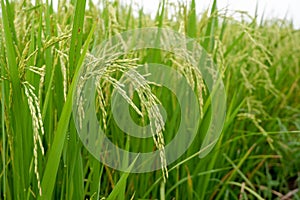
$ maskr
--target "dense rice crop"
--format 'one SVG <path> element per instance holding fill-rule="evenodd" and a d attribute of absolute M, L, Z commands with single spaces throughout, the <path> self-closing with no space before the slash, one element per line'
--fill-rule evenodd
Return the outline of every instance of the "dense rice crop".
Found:
<path fill-rule="evenodd" d="M 190 4 L 170 4 L 166 1 L 161 1 L 155 19 L 144 13 L 141 7 L 136 14 L 133 5 L 126 6 L 117 1 L 101 1 L 97 6 L 91 1 L 81 0 L 59 1 L 58 8 L 53 8 L 53 3 L 36 0 L 34 4 L 30 0 L 15 1 L 1 0 L 0 36 L 1 96 L 1 134 L 0 138 L 1 170 L 0 199 L 198 199 L 300 199 L 300 31 L 293 28 L 291 23 L 284 21 L 259 21 L 242 13 L 249 20 L 237 21 L 223 11 L 217 9 L 216 0 L 211 9 L 198 16 L 195 11 L 196 1 L 192 0 Z M 226 105 L 227 111 L 222 134 L 213 150 L 206 157 L 198 159 L 199 151 L 210 120 L 210 99 L 201 76 L 188 65 L 172 54 L 159 50 L 139 51 L 110 60 L 103 80 L 99 81 L 96 98 L 97 116 L 107 136 L 120 148 L 137 152 L 150 152 L 157 148 L 163 153 L 163 147 L 172 140 L 180 123 L 180 110 L 176 97 L 165 88 L 146 83 L 146 87 L 128 98 L 131 116 L 137 124 L 146 125 L 153 118 L 159 123 L 160 113 L 151 113 L 149 106 L 161 103 L 168 114 L 165 130 L 159 133 L 157 137 L 142 140 L 125 134 L 117 125 L 113 119 L 110 100 L 121 76 L 130 69 L 135 69 L 138 65 L 153 62 L 163 63 L 180 71 L 186 76 L 190 85 L 194 86 L 199 102 L 203 101 L 203 113 L 196 138 L 190 148 L 176 162 L 161 170 L 138 174 L 119 171 L 102 164 L 86 150 L 78 136 L 72 109 L 74 92 L 78 90 L 76 83 L 81 68 L 96 47 L 104 41 L 124 31 L 147 27 L 157 27 L 170 29 L 194 39 L 203 47 L 217 66 L 224 83 L 227 99 Z M 143 80 L 137 75 L 133 78 L 138 86 Z M 170 7 L 175 7 L 176 13 L 170 12 Z M 139 109 L 144 117 L 138 116 Z"/>

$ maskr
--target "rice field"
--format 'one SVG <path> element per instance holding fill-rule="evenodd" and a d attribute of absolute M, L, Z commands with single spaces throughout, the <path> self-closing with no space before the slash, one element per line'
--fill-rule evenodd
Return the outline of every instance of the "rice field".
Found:
<path fill-rule="evenodd" d="M 238 21 L 224 10 L 219 10 L 215 0 L 211 8 L 200 14 L 196 13 L 196 5 L 202 1 L 191 0 L 187 3 L 170 3 L 166 0 L 161 1 L 154 18 L 143 12 L 144 8 L 123 4 L 119 1 L 100 0 L 98 4 L 84 0 L 58 0 L 58 7 L 54 8 L 53 1 L 1 0 L 0 37 L 1 94 L 0 179 L 0 199 L 162 199 L 300 199 L 300 32 L 287 20 L 261 20 L 253 18 L 244 12 L 236 11 L 245 20 Z M 156 158 L 151 162 L 142 156 L 155 154 Z M 112 147 L 102 142 L 104 137 L 111 142 Z M 128 156 L 122 150 L 133 153 Z M 181 131 L 183 135 L 176 136 Z"/>

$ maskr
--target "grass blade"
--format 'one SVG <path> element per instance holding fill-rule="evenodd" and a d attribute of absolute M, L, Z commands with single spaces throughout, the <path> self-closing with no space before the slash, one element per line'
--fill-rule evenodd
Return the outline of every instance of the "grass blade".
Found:
<path fill-rule="evenodd" d="M 84 16 L 85 12 L 86 0 L 77 0 L 76 3 L 76 7 L 75 11 L 73 27 L 72 32 L 71 43 L 69 55 L 69 62 L 70 60 L 69 67 L 69 72 L 70 72 L 69 76 L 70 80 L 73 75 L 74 71 L 74 67 L 77 66 L 78 61 L 80 57 L 80 54 L 82 42 L 83 30 Z"/>
<path fill-rule="evenodd" d="M 121 194 L 121 191 L 122 193 L 124 187 L 126 187 L 126 182 L 128 177 L 130 173 L 130 172 L 134 166 L 136 161 L 138 157 L 138 155 L 133 161 L 131 165 L 129 167 L 127 171 L 129 171 L 124 173 L 123 174 L 116 185 L 115 186 L 113 190 L 107 198 L 107 200 L 124 199 L 125 199 L 124 194 Z M 119 198 L 121 197 L 123 196 L 123 198 Z"/>
<path fill-rule="evenodd" d="M 21 110 L 23 110 L 23 106 L 21 84 L 18 67 L 16 60 L 16 55 L 14 47 L 13 37 L 11 33 L 14 28 L 10 27 L 10 23 L 8 18 L 9 8 L 5 6 L 4 0 L 1 0 L 2 14 L 2 21 L 4 30 L 4 34 L 7 56 L 8 66 L 11 84 L 12 84 L 12 94 L 14 102 L 12 106 L 12 112 L 17 113 Z M 26 172 L 26 169 L 24 164 L 23 147 L 23 143 L 27 140 L 23 140 L 23 136 L 25 129 L 24 123 L 23 116 L 17 114 L 13 115 L 14 121 L 20 123 L 15 123 L 14 130 L 14 159 L 12 160 L 14 169 L 13 178 L 15 183 L 19 183 L 14 185 L 14 198 L 19 198 L 24 199 L 24 188 L 26 188 L 25 183 L 24 177 Z"/>

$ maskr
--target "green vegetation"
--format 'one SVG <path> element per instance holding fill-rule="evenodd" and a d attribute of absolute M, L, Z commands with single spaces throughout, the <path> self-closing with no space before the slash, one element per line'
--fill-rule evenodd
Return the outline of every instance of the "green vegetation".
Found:
<path fill-rule="evenodd" d="M 69 4 L 64 0 L 60 0 L 57 10 L 53 8 L 51 0 L 45 4 L 38 0 L 33 5 L 30 0 L 17 1 L 1 0 L 0 37 L 1 94 L 0 179 L 0 199 L 7 199 L 163 199 L 300 199 L 300 31 L 294 29 L 289 22 L 276 20 L 259 22 L 256 18 L 240 22 L 226 15 L 226 12 L 218 10 L 216 0 L 211 8 L 198 17 L 195 8 L 198 1 L 192 0 L 190 5 L 176 4 L 176 13 L 169 12 L 170 5 L 163 0 L 154 19 L 143 13 L 143 8 L 138 9 L 138 15 L 134 14 L 133 5 L 124 6 L 117 0 L 113 2 L 100 1 L 102 6 L 95 6 L 92 1 L 72 0 Z M 133 174 L 116 171 L 104 165 L 94 158 L 84 147 L 78 136 L 72 116 L 73 92 L 77 89 L 75 85 L 81 67 L 87 55 L 104 40 L 124 31 L 144 27 L 156 27 L 167 28 L 177 31 L 197 40 L 205 49 L 217 65 L 222 76 L 227 96 L 227 113 L 222 135 L 212 152 L 204 158 L 198 159 L 199 149 L 210 119 L 209 98 L 202 88 L 195 90 L 204 102 L 204 111 L 197 137 L 186 153 L 176 162 L 168 166 L 168 178 L 164 182 L 165 170 L 139 174 Z M 137 152 L 151 152 L 156 147 L 152 138 L 140 140 L 126 135 L 115 124 L 110 108 L 110 98 L 114 86 L 112 80 L 119 80 L 123 72 L 140 64 L 132 54 L 111 63 L 111 72 L 107 72 L 109 79 L 101 81 L 101 90 L 97 90 L 100 97 L 96 99 L 99 108 L 97 115 L 109 138 L 121 148 Z M 151 86 L 170 117 L 163 133 L 166 144 L 172 140 L 180 122 L 180 109 L 173 95 L 167 89 Z M 167 53 L 159 50 L 149 50 L 147 54 L 143 52 L 137 52 L 138 60 L 162 62 Z M 148 112 L 138 93 L 132 97 L 132 101 L 146 116 Z M 148 119 L 141 118 L 132 108 L 132 119 L 141 124 L 147 123 Z M 170 56 L 170 60 L 164 63 L 176 68 L 179 59 Z M 202 78 L 194 74 L 189 77 L 190 82 L 197 81 Z M 188 74 L 189 69 L 183 63 L 180 70 Z"/>

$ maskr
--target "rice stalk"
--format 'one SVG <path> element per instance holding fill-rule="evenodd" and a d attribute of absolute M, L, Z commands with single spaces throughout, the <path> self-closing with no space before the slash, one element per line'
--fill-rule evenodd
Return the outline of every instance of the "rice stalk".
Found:
<path fill-rule="evenodd" d="M 37 97 L 34 92 L 35 88 L 32 86 L 27 82 L 23 82 L 24 91 L 27 98 L 29 108 L 32 119 L 33 135 L 34 133 L 33 139 L 34 137 L 34 148 L 33 152 L 34 158 L 34 172 L 35 172 L 38 183 L 39 194 L 42 195 L 42 193 L 40 177 L 38 169 L 38 145 L 39 145 L 42 155 L 44 155 L 44 150 L 41 137 L 40 134 L 44 135 L 44 128 L 41 113 L 40 107 L 40 103 Z"/>

